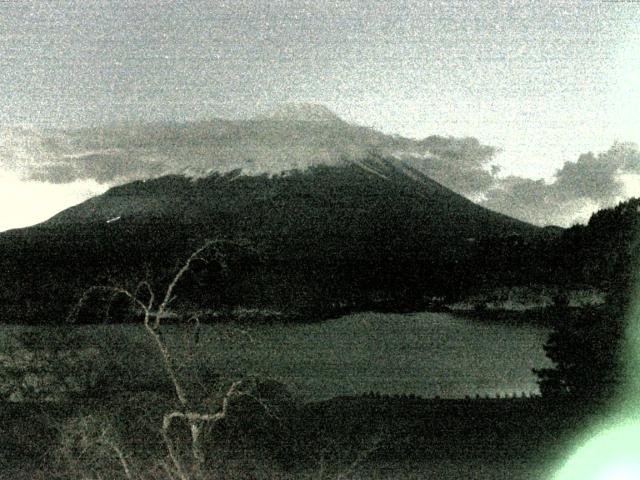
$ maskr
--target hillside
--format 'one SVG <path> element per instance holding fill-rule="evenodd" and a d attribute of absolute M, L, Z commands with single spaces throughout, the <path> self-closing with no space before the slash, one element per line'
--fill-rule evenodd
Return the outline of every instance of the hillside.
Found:
<path fill-rule="evenodd" d="M 246 176 L 237 171 L 198 179 L 170 176 L 122 185 L 63 212 L 39 226 L 0 234 L 2 289 L 0 299 L 9 318 L 55 322 L 55 318 L 39 318 L 45 308 L 51 310 L 52 317 L 61 316 L 81 290 L 98 282 L 126 283 L 149 276 L 164 279 L 187 254 L 207 239 L 223 239 L 251 246 L 225 246 L 229 265 L 227 272 L 210 265 L 185 281 L 183 298 L 206 303 L 200 307 L 236 306 L 269 308 L 321 316 L 342 305 L 362 309 L 381 302 L 393 309 L 409 308 L 434 295 L 445 295 L 464 288 L 469 276 L 467 261 L 483 239 L 508 236 L 535 236 L 541 229 L 480 207 L 429 178 L 400 160 L 371 156 L 366 160 L 333 166 L 322 165 L 277 175 Z"/>

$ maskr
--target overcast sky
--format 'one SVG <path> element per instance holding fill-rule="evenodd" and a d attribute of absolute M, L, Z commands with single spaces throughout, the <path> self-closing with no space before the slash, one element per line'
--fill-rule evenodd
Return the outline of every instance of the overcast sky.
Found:
<path fill-rule="evenodd" d="M 0 2 L 0 160 L 0 229 L 31 223 L 106 187 L 91 180 L 60 185 L 24 180 L 16 166 L 26 160 L 8 146 L 16 146 L 9 127 L 19 125 L 39 129 L 160 120 L 180 121 L 218 117 L 245 117 L 286 101 L 322 103 L 348 121 L 411 137 L 434 135 L 470 136 L 501 150 L 494 159 L 502 168 L 500 175 L 552 180 L 556 171 L 591 150 L 600 159 L 618 141 L 640 142 L 640 2 L 628 1 L 525 1 L 320 1 L 147 1 L 133 2 L 100 1 L 32 2 L 21 0 Z M 633 175 L 624 178 L 623 194 L 640 194 L 640 182 Z M 589 200 L 572 206 L 577 210 L 595 208 Z M 501 201 L 495 191 L 486 203 Z M 22 199 L 6 206 L 7 197 Z M 509 180 L 508 189 L 523 182 Z M 38 154 L 23 149 L 22 156 Z"/>

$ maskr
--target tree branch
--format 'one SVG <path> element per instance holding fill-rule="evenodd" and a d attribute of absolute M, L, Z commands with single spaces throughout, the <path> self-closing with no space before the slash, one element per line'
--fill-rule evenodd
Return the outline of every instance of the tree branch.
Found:
<path fill-rule="evenodd" d="M 159 326 L 160 319 L 167 307 L 173 299 L 173 292 L 179 282 L 182 278 L 190 269 L 193 263 L 197 260 L 205 261 L 200 255 L 214 244 L 218 244 L 218 241 L 210 240 L 203 245 L 191 254 L 191 255 L 184 264 L 178 271 L 167 288 L 164 298 L 158 309 L 155 322 L 155 327 Z"/>

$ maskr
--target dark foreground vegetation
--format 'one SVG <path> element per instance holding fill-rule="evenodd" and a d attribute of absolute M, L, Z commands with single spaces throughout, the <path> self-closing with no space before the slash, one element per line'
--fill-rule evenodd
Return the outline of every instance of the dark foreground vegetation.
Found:
<path fill-rule="evenodd" d="M 529 479 L 542 478 L 561 462 L 574 433 L 591 418 L 589 412 L 579 412 L 573 402 L 550 401 L 540 398 L 447 400 L 400 397 L 346 397 L 318 403 L 298 404 L 291 398 L 268 399 L 266 394 L 262 404 L 253 398 L 234 402 L 229 418 L 208 432 L 205 447 L 207 458 L 202 478 L 238 479 L 303 478 L 421 478 L 438 473 L 438 478 L 500 478 Z M 111 442 L 125 455 L 133 478 L 170 478 L 158 460 L 165 457 L 165 447 L 156 425 L 163 417 L 157 393 L 77 404 L 2 404 L 2 453 L 0 469 L 19 478 L 127 478 L 117 453 L 107 442 Z M 188 432 L 176 430 L 176 437 L 188 438 Z"/>
<path fill-rule="evenodd" d="M 342 397 L 316 403 L 302 402 L 279 382 L 246 374 L 231 376 L 227 367 L 201 364 L 196 356 L 186 356 L 186 361 L 178 364 L 160 327 L 163 322 L 161 314 L 181 277 L 196 258 L 195 253 L 176 274 L 163 296 L 144 283 L 134 293 L 120 289 L 142 311 L 147 341 L 134 344 L 125 338 L 103 350 L 109 354 L 86 361 L 81 352 L 92 347 L 72 324 L 48 330 L 27 330 L 18 335 L 18 344 L 30 354 L 3 370 L 3 380 L 12 379 L 23 392 L 22 401 L 2 404 L 2 470 L 13 478 L 106 478 L 187 480 L 217 478 L 237 479 L 298 478 L 501 478 L 544 479 L 561 461 L 574 435 L 604 411 L 624 380 L 621 362 L 624 295 L 611 296 L 607 305 L 585 309 L 571 309 L 560 301 L 548 311 L 556 325 L 545 348 L 555 366 L 538 372 L 542 397 L 447 400 L 419 398 L 411 395 Z M 198 341 L 198 323 L 190 330 L 186 323 L 183 349 L 190 351 Z M 51 388 L 41 389 L 45 375 Z"/>

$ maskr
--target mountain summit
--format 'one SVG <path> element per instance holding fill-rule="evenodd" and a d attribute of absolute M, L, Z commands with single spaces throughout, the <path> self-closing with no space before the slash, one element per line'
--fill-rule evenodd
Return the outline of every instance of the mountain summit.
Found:
<path fill-rule="evenodd" d="M 309 103 L 284 103 L 274 109 L 256 116 L 255 119 L 260 120 L 269 120 L 295 122 L 322 122 L 320 123 L 338 122 L 343 123 L 343 120 L 324 105 Z"/>

